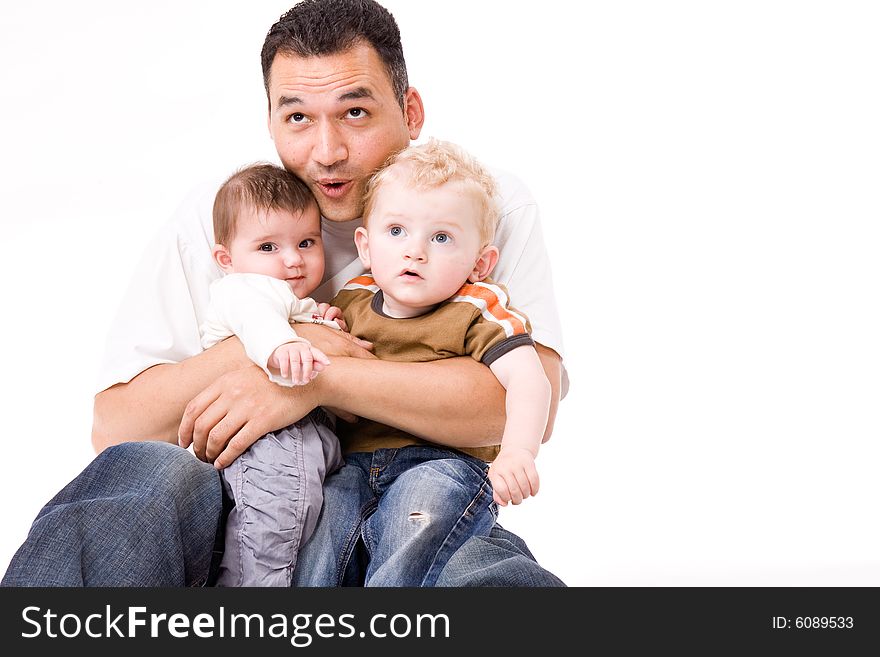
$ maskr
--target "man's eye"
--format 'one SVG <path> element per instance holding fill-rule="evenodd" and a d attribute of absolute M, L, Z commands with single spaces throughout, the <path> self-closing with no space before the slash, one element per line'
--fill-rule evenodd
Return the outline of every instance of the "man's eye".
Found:
<path fill-rule="evenodd" d="M 353 108 L 348 111 L 348 115 L 352 118 L 360 118 L 366 116 L 366 111 L 361 108 Z"/>
<path fill-rule="evenodd" d="M 305 249 L 310 247 L 314 245 L 315 244 L 315 240 L 311 239 L 308 239 L 301 241 L 298 246 L 298 248 Z"/>
<path fill-rule="evenodd" d="M 438 233 L 433 238 L 436 243 L 441 244 L 445 244 L 451 241 L 451 236 L 445 233 Z"/>
<path fill-rule="evenodd" d="M 294 113 L 289 117 L 288 121 L 292 123 L 305 123 L 306 119 L 305 115 L 301 113 Z"/>
<path fill-rule="evenodd" d="M 404 232 L 401 226 L 394 226 L 389 229 L 389 234 L 394 237 L 401 236 Z"/>
<path fill-rule="evenodd" d="M 273 252 L 276 248 L 274 244 L 270 243 L 262 243 L 258 248 L 260 251 L 265 252 Z"/>

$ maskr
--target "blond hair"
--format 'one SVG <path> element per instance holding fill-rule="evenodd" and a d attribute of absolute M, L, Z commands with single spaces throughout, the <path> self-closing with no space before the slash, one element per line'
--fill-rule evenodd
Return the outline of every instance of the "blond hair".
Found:
<path fill-rule="evenodd" d="M 374 206 L 377 193 L 392 176 L 391 170 L 394 165 L 405 164 L 405 180 L 417 188 L 431 189 L 453 181 L 463 182 L 467 190 L 473 193 L 480 206 L 478 225 L 482 245 L 486 246 L 491 243 L 501 214 L 496 199 L 497 185 L 493 177 L 472 155 L 453 143 L 432 138 L 426 144 L 412 145 L 392 155 L 373 175 L 367 183 L 364 201 L 363 221 L 366 226 Z"/>
<path fill-rule="evenodd" d="M 213 222 L 215 243 L 228 246 L 235 234 L 237 219 L 243 208 L 248 207 L 261 211 L 276 210 L 284 210 L 294 213 L 301 213 L 316 204 L 316 200 L 304 182 L 283 168 L 271 164 L 259 163 L 242 168 L 225 181 L 216 195 L 213 207 Z"/>

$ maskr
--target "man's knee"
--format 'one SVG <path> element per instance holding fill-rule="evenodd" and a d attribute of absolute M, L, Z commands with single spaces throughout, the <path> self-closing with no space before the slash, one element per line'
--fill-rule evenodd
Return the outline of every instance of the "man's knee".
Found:
<path fill-rule="evenodd" d="M 217 470 L 211 465 L 200 461 L 189 452 L 176 445 L 158 441 L 122 443 L 104 450 L 93 462 L 91 467 L 101 472 L 103 477 L 112 478 L 133 492 L 148 492 L 165 497 L 170 496 L 180 502 L 196 496 L 203 496 L 220 500 L 220 480 Z"/>
<path fill-rule="evenodd" d="M 107 462 L 133 464 L 141 463 L 146 464 L 163 461 L 172 462 L 183 462 L 186 455 L 193 459 L 192 454 L 176 445 L 162 441 L 138 441 L 134 442 L 126 442 L 111 446 L 101 452 L 95 459 L 95 463 Z"/>
<path fill-rule="evenodd" d="M 516 543 L 508 540 L 511 535 L 525 546 L 519 538 L 512 534 L 505 538 L 501 538 L 493 532 L 492 536 L 473 536 L 452 555 L 437 580 L 436 587 L 563 587 L 565 582 L 539 565 L 527 549 L 521 550 Z"/>

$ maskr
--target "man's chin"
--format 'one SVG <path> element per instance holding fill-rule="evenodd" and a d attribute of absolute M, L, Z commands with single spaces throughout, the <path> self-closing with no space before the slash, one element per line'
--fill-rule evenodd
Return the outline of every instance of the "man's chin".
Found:
<path fill-rule="evenodd" d="M 337 204 L 325 203 L 319 205 L 322 217 L 328 221 L 337 222 L 346 222 L 361 218 L 363 209 L 362 204 Z"/>

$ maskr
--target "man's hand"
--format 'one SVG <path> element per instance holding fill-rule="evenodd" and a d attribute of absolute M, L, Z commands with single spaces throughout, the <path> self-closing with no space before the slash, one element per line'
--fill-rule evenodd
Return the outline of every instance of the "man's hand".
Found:
<path fill-rule="evenodd" d="M 537 494 L 539 486 L 539 479 L 535 464 L 535 458 L 532 452 L 525 448 L 519 447 L 503 448 L 490 466 L 488 476 L 493 487 L 493 498 L 498 505 L 505 506 L 510 502 L 517 505 L 530 496 Z"/>
<path fill-rule="evenodd" d="M 203 461 L 212 462 L 218 470 L 227 467 L 252 444 L 266 433 L 277 430 L 301 419 L 319 404 L 314 386 L 310 385 L 293 388 L 285 388 L 270 381 L 262 370 L 253 365 L 221 375 L 186 406 L 178 431 L 179 444 L 186 449 L 192 444 L 196 456 Z"/>

